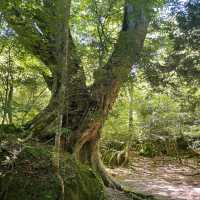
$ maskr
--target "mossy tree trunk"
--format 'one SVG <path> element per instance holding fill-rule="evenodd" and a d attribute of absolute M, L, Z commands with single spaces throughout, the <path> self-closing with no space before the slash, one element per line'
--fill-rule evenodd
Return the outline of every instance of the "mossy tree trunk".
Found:
<path fill-rule="evenodd" d="M 126 0 L 124 7 L 124 18 L 122 28 L 112 54 L 107 64 L 96 71 L 94 75 L 95 80 L 92 86 L 86 87 L 85 75 L 83 70 L 80 65 L 80 60 L 75 47 L 70 31 L 66 32 L 66 19 L 64 18 L 66 10 L 59 7 L 61 2 L 64 5 L 69 5 L 69 0 L 60 0 L 56 1 L 44 1 L 42 10 L 33 13 L 32 18 L 20 17 L 20 12 L 16 12 L 16 5 L 11 6 L 7 0 L 0 10 L 2 12 L 9 25 L 14 29 L 22 43 L 28 49 L 44 63 L 51 70 L 51 76 L 44 75 L 44 78 L 52 94 L 50 101 L 47 107 L 33 119 L 29 126 L 34 136 L 40 138 L 45 138 L 47 133 L 51 132 L 55 133 L 58 122 L 58 114 L 61 102 L 63 102 L 62 117 L 62 129 L 63 133 L 60 142 L 65 150 L 75 155 L 78 160 L 91 166 L 100 174 L 107 185 L 118 187 L 107 174 L 100 159 L 98 144 L 100 136 L 101 129 L 117 97 L 120 87 L 126 80 L 130 72 L 132 65 L 136 63 L 140 54 L 147 31 L 149 16 L 149 9 L 145 0 Z M 65 85 L 62 100 L 59 96 L 60 91 L 63 84 Z M 66 56 L 66 46 L 68 42 L 68 52 Z M 59 12 L 54 11 L 59 8 Z M 34 22 L 30 24 L 31 19 Z M 34 40 L 30 39 L 34 36 Z M 71 28 L 67 27 L 68 31 Z M 22 8 L 19 7 L 18 11 Z"/>

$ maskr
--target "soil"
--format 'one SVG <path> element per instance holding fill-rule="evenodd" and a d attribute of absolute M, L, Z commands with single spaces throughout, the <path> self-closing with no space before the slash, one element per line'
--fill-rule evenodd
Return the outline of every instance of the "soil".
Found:
<path fill-rule="evenodd" d="M 157 199 L 164 200 L 200 200 L 200 159 L 199 157 L 191 159 L 176 159 L 167 157 L 147 158 L 137 156 L 132 159 L 128 168 L 122 168 L 108 169 L 109 173 L 112 175 L 125 186 L 136 192 L 148 195 L 151 195 Z M 110 200 L 128 200 L 133 198 L 128 198 L 124 193 L 108 189 L 109 197 Z"/>

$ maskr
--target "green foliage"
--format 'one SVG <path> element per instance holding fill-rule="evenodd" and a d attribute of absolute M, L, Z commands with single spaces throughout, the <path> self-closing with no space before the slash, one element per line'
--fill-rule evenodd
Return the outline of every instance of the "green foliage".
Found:
<path fill-rule="evenodd" d="M 114 109 L 111 113 L 103 131 L 105 135 L 103 140 L 131 141 L 131 142 L 144 140 L 152 135 L 165 136 L 184 134 L 199 134 L 199 122 L 198 118 L 200 110 L 199 102 L 200 98 L 199 81 L 199 1 L 191 0 L 183 6 L 174 3 L 165 5 L 164 9 L 170 12 L 166 14 L 161 10 L 164 0 L 134 1 L 136 7 L 142 7 L 145 12 L 154 19 L 151 23 L 140 63 L 134 63 L 139 65 L 138 80 L 134 83 L 133 100 L 133 124 L 130 130 L 128 113 L 130 109 L 127 86 L 125 85 L 121 92 Z M 22 125 L 31 119 L 46 106 L 50 95 L 43 78 L 43 74 L 51 76 L 54 72 L 47 69 L 49 63 L 57 64 L 54 59 L 54 55 L 50 55 L 49 52 L 57 52 L 55 45 L 55 37 L 58 33 L 60 14 L 55 12 L 57 2 L 31 0 L 27 1 L 17 0 L 13 1 L 9 0 L 3 2 L 0 6 L 1 15 L 0 28 L 0 115 L 0 120 L 7 124 L 9 123 L 9 114 L 11 114 L 15 125 Z M 92 85 L 95 76 L 107 76 L 107 70 L 103 69 L 113 51 L 121 26 L 123 18 L 123 10 L 124 1 L 108 0 L 104 1 L 96 0 L 86 0 L 82 1 L 74 0 L 72 2 L 70 23 L 71 31 L 77 51 L 81 58 L 81 64 L 84 68 L 88 85 Z M 62 129 L 63 135 L 71 135 L 71 129 Z M 14 87 L 11 101 L 8 101 L 8 93 Z M 125 70 L 119 67 L 117 71 L 122 75 L 127 74 Z M 172 20 L 170 13 L 176 14 L 176 20 Z M 142 151 L 149 151 L 146 146 Z M 160 8 L 159 16 L 155 14 Z M 102 69 L 96 73 L 97 68 Z M 174 10 L 171 12 L 171 4 Z M 6 112 L 6 120 L 3 119 Z M 128 0 L 127 4 L 133 1 Z M 94 116 L 98 118 L 103 116 Z M 134 13 L 137 15 L 142 13 Z"/>
<path fill-rule="evenodd" d="M 124 87 L 116 103 L 112 112 L 111 112 L 103 130 L 103 135 L 102 142 L 104 147 L 109 140 L 112 144 L 113 139 L 129 145 L 129 149 L 131 147 L 137 151 L 142 155 L 146 156 L 150 156 L 166 154 L 171 155 L 176 155 L 176 151 L 181 150 L 179 137 L 180 138 L 188 136 L 199 135 L 200 126 L 198 119 L 200 108 L 198 104 L 195 104 L 195 111 L 191 107 L 195 102 L 199 102 L 199 89 L 193 95 L 187 91 L 191 89 L 186 84 L 179 88 L 181 96 L 173 93 L 174 91 L 169 88 L 162 93 L 154 91 L 149 83 L 144 80 L 142 75 L 138 72 L 137 80 L 134 81 L 133 91 L 133 100 L 132 107 L 130 107 L 130 101 L 127 87 Z M 129 123 L 129 109 L 133 109 L 133 123 L 130 130 Z M 107 162 L 111 158 L 109 150 L 108 150 L 102 154 L 108 157 Z M 108 148 L 114 151 L 118 151 L 118 148 Z M 185 151 L 189 151 L 187 143 Z M 192 100 L 189 103 L 188 94 Z M 195 101 L 195 95 L 197 99 Z"/>
<path fill-rule="evenodd" d="M 3 121 L 4 115 L 9 112 L 12 114 L 13 122 L 17 125 L 21 125 L 28 121 L 42 109 L 46 104 L 49 98 L 49 93 L 46 88 L 46 85 L 42 77 L 42 73 L 49 73 L 36 58 L 27 53 L 24 49 L 18 42 L 15 38 L 9 38 L 4 41 L 7 41 L 2 48 L 2 51 L 0 55 L 0 82 L 1 86 L 0 91 L 0 120 Z M 4 123 L 12 123 L 6 118 Z M 17 50 L 21 47 L 20 51 Z M 10 105 L 7 104 L 10 103 Z"/>
<path fill-rule="evenodd" d="M 62 128 L 62 134 L 66 136 L 69 136 L 72 132 L 72 130 L 68 128 Z"/>
<path fill-rule="evenodd" d="M 156 147 L 152 144 L 149 144 L 149 140 L 153 139 L 153 137 L 160 138 L 160 144 L 163 139 L 173 137 L 181 137 L 181 135 L 199 135 L 200 127 L 198 118 L 200 110 L 199 103 L 199 59 L 199 16 L 199 2 L 191 0 L 184 4 L 179 4 L 171 3 L 169 7 L 165 7 L 165 10 L 169 8 L 169 13 L 162 14 L 152 22 L 145 43 L 145 48 L 139 66 L 140 70 L 137 73 L 137 80 L 134 84 L 133 101 L 133 123 L 131 132 L 129 129 L 129 121 L 128 114 L 130 107 L 127 93 L 123 91 L 116 104 L 114 109 L 109 118 L 104 131 L 106 133 L 103 140 L 111 140 L 113 138 L 130 143 L 137 146 L 138 141 L 141 143 L 147 142 L 139 148 L 142 154 L 155 154 Z M 176 21 L 174 21 L 174 15 L 176 15 Z M 172 145 L 175 142 L 171 141 Z M 172 12 L 173 16 L 170 15 Z"/>
<path fill-rule="evenodd" d="M 144 143 L 146 144 L 143 144 L 141 149 L 139 150 L 139 154 L 143 156 L 145 156 L 152 157 L 156 155 L 155 150 L 152 146 L 152 145 L 148 143 Z"/>
<path fill-rule="evenodd" d="M 5 124 L 7 125 L 0 125 L 0 135 L 7 134 L 19 134 L 23 131 L 19 128 L 15 127 L 15 125 L 13 124 L 7 124 L 9 125 Z"/>
<path fill-rule="evenodd" d="M 165 7 L 165 10 L 169 9 L 169 13 L 164 13 L 155 20 L 151 27 L 151 31 L 146 42 L 145 50 L 144 55 L 141 62 L 141 66 L 147 79 L 151 82 L 152 86 L 158 89 L 164 89 L 166 86 L 176 88 L 178 84 L 182 84 L 183 80 L 189 83 L 192 88 L 193 83 L 195 86 L 197 81 L 199 83 L 199 46 L 200 36 L 199 32 L 200 26 L 199 22 L 200 14 L 199 5 L 199 1 L 191 0 L 186 3 L 182 3 L 178 1 L 177 4 L 173 2 L 169 7 Z"/>
<path fill-rule="evenodd" d="M 52 75 L 52 69 L 50 65 L 58 65 L 54 54 L 60 50 L 62 45 L 56 47 L 55 39 L 59 34 L 61 38 L 60 32 L 61 14 L 57 13 L 57 5 L 59 1 L 54 2 L 33 0 L 29 1 L 16 0 L 12 1 L 8 0 L 3 2 L 0 6 L 1 16 L 1 40 L 9 43 L 13 43 L 11 51 L 12 56 L 12 66 L 13 72 L 11 73 L 13 77 L 12 84 L 14 91 L 10 107 L 5 104 L 3 99 L 0 102 L 2 117 L 6 111 L 7 116 L 10 110 L 12 117 L 16 124 L 22 124 L 27 122 L 41 110 L 44 108 L 49 98 L 49 92 L 45 90 L 46 86 L 43 79 L 42 74 Z M 114 46 L 118 37 L 119 32 L 122 28 L 123 12 L 124 0 L 116 1 L 110 0 L 102 1 L 94 0 L 96 1 L 87 0 L 81 1 L 74 0 L 72 3 L 70 21 L 70 30 L 73 37 L 76 49 L 81 58 L 81 64 L 84 68 L 88 86 L 93 82 L 93 74 L 95 70 L 104 66 L 108 60 L 113 51 Z M 144 7 L 144 10 L 148 10 L 161 4 L 162 0 L 158 1 L 148 1 L 148 4 L 140 1 L 135 2 L 136 6 Z M 1 65 L 2 75 L 4 70 L 8 71 L 6 66 Z M 1 57 L 6 58 L 4 50 Z M 121 74 L 127 74 L 122 68 Z M 1 96 L 5 97 L 5 91 L 3 91 Z M 50 73 L 47 69 L 47 66 L 51 71 Z M 107 75 L 101 72 L 102 76 Z M 9 123 L 8 118 L 5 123 Z M 8 44 L 5 48 L 9 48 Z M 97 76 L 100 76 L 98 72 Z"/>
<path fill-rule="evenodd" d="M 116 1 L 112 0 L 101 1 L 97 0 L 93 1 L 93 0 L 78 1 L 76 0 L 72 2 L 71 28 L 74 39 L 78 48 L 79 54 L 81 57 L 81 64 L 85 71 L 88 85 L 92 84 L 94 79 L 93 77 L 93 73 L 96 69 L 105 65 L 113 50 L 114 45 L 117 39 L 119 31 L 121 30 L 121 26 L 123 17 L 123 5 L 124 1 L 120 0 Z"/>

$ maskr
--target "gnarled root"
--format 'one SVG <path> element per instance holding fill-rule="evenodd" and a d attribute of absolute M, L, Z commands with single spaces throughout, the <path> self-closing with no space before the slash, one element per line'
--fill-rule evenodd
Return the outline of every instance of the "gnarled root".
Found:
<path fill-rule="evenodd" d="M 77 146 L 76 145 L 75 154 L 76 158 L 83 163 L 90 165 L 93 170 L 101 177 L 105 185 L 105 186 L 122 191 L 123 191 L 123 187 L 121 184 L 114 180 L 114 178 L 110 175 L 108 173 L 102 161 L 101 160 L 100 154 L 98 140 L 99 142 L 99 134 L 96 134 L 95 138 L 93 133 L 92 135 L 94 137 L 82 137 L 83 139 L 80 143 L 80 140 Z"/>
<path fill-rule="evenodd" d="M 101 160 L 99 150 L 99 146 L 97 143 L 94 147 L 95 149 L 92 154 L 91 163 L 92 161 L 92 168 L 99 174 L 103 181 L 105 185 L 105 186 L 122 191 L 124 190 L 122 185 L 119 183 L 107 172 L 105 167 L 102 161 Z"/>
<path fill-rule="evenodd" d="M 135 192 L 128 189 L 123 186 L 118 182 L 107 172 L 105 167 L 101 160 L 100 152 L 99 149 L 99 145 L 98 140 L 99 142 L 99 137 L 98 134 L 96 138 L 92 137 L 92 138 L 88 136 L 89 137 L 83 137 L 84 139 L 80 141 L 79 142 L 76 148 L 75 153 L 76 158 L 83 163 L 90 165 L 93 170 L 101 177 L 106 187 L 109 187 L 115 190 L 118 190 L 125 193 L 126 195 L 130 196 L 131 199 L 138 200 L 143 200 L 147 198 L 153 200 L 154 198 L 150 196 L 142 195 L 144 194 L 135 193 Z"/>

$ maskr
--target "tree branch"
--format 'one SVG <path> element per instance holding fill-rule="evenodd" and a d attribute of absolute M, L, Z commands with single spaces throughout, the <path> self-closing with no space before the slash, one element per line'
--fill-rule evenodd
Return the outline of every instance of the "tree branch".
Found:
<path fill-rule="evenodd" d="M 95 81 L 93 87 L 93 92 L 95 97 L 99 103 L 102 108 L 107 111 L 106 107 L 111 107 L 111 106 L 115 99 L 121 84 L 126 81 L 129 74 L 133 65 L 137 63 L 140 53 L 142 49 L 144 40 L 147 33 L 147 29 L 149 20 L 149 14 L 144 8 L 144 3 L 147 1 L 139 1 L 127 0 L 124 7 L 124 18 L 122 27 L 122 31 L 120 32 L 118 40 L 116 44 L 113 52 L 107 64 L 103 68 L 99 68 L 95 74 L 94 73 Z"/>

